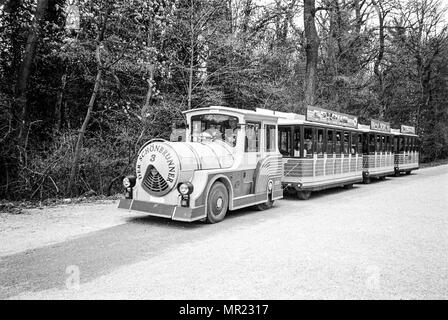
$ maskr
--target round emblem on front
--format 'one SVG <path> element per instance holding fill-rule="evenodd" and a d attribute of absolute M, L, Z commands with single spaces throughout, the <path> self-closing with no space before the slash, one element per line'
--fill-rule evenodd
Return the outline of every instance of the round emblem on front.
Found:
<path fill-rule="evenodd" d="M 158 196 L 162 196 L 166 194 L 176 186 L 179 174 L 179 161 L 177 156 L 172 147 L 166 143 L 162 142 L 152 142 L 145 146 L 140 153 L 137 160 L 136 167 L 137 178 L 141 184 L 142 188 L 151 195 Z"/>

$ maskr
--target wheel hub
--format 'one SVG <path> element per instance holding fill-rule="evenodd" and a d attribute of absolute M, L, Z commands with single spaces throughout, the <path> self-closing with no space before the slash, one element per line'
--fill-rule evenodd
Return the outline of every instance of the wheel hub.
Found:
<path fill-rule="evenodd" d="M 223 204 L 223 200 L 222 197 L 219 197 L 216 202 L 216 207 L 219 211 L 221 209 Z"/>

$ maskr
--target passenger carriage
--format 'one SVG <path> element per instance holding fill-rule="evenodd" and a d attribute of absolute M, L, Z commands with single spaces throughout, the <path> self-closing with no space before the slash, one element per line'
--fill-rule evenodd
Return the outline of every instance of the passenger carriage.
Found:
<path fill-rule="evenodd" d="M 394 163 L 393 140 L 394 136 L 391 132 L 390 123 L 376 120 L 371 120 L 370 126 L 360 124 L 358 127 L 362 132 L 363 150 L 362 149 L 363 157 L 363 179 L 364 183 L 370 183 L 372 178 L 378 178 L 382 179 L 387 176 L 393 174 L 395 169 Z"/>
<path fill-rule="evenodd" d="M 391 129 L 394 136 L 394 149 L 395 153 L 394 164 L 394 168 L 395 176 L 398 176 L 402 173 L 410 174 L 412 170 L 416 170 L 419 169 L 419 146 L 420 144 L 418 135 L 415 134 L 415 127 L 409 126 L 401 125 L 400 129 Z"/>
<path fill-rule="evenodd" d="M 313 191 L 342 186 L 350 187 L 355 183 L 363 181 L 363 164 L 361 132 L 358 128 L 358 117 L 308 106 L 306 116 L 293 113 L 274 112 L 272 113 L 279 116 L 279 129 L 278 137 L 280 152 L 283 156 L 284 170 L 284 175 L 282 179 L 282 184 L 286 191 L 297 193 L 298 198 L 304 200 L 308 199 Z"/>
<path fill-rule="evenodd" d="M 119 208 L 145 212 L 149 215 L 169 218 L 174 220 L 187 221 L 204 220 L 213 223 L 223 220 L 227 211 L 255 205 L 261 210 L 270 208 L 275 200 L 283 197 L 281 182 L 283 170 L 281 155 L 278 150 L 277 141 L 277 116 L 259 113 L 254 111 L 216 106 L 212 107 L 189 110 L 185 112 L 187 127 L 179 137 L 172 135 L 173 141 L 158 139 L 151 140 L 140 149 L 136 165 L 136 175 L 126 177 L 123 181 L 126 191 L 126 198 L 120 201 Z"/>

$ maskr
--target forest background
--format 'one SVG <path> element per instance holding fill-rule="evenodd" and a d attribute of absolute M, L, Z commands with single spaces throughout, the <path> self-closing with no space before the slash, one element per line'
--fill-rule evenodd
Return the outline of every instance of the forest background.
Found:
<path fill-rule="evenodd" d="M 17 200 L 37 200 L 89 194 L 108 195 L 121 191 L 121 177 L 133 171 L 136 154 L 144 142 L 155 137 L 169 138 L 172 123 L 182 122 L 182 110 L 214 105 L 251 109 L 258 107 L 303 114 L 306 106 L 311 105 L 355 115 L 362 121 L 372 118 L 387 121 L 396 129 L 402 124 L 414 126 L 421 137 L 421 162 L 448 158 L 448 38 L 444 1 L 438 0 L 175 0 L 0 0 L 0 199 Z"/>

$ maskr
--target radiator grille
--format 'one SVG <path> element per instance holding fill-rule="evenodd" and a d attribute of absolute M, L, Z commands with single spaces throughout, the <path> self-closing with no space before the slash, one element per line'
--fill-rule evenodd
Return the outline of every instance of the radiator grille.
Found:
<path fill-rule="evenodd" d="M 162 195 L 169 187 L 168 183 L 165 180 L 155 167 L 153 165 L 149 165 L 146 171 L 145 176 L 142 183 L 144 189 L 151 194 L 158 195 Z"/>

